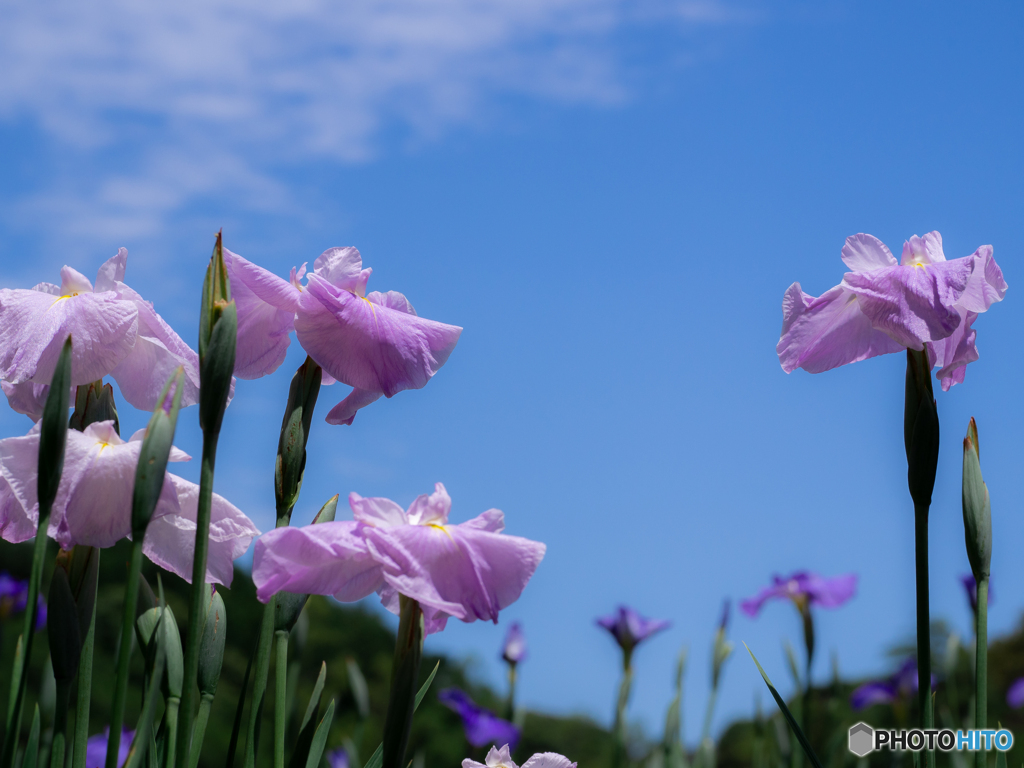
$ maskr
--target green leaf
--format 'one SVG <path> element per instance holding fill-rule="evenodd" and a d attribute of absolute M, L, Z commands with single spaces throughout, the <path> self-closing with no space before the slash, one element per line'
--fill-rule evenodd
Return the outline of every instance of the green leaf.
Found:
<path fill-rule="evenodd" d="M 356 703 L 361 718 L 365 720 L 369 717 L 370 711 L 369 693 L 367 683 L 360 669 L 358 664 L 354 658 L 350 657 L 346 659 L 346 666 L 348 675 L 349 685 Z"/>
<path fill-rule="evenodd" d="M 63 467 L 68 424 L 69 394 L 71 386 L 71 365 L 72 341 L 70 335 L 64 344 L 56 365 L 45 404 L 41 424 L 39 450 L 38 497 L 40 523 L 48 519 L 52 504 L 56 496 Z"/>
<path fill-rule="evenodd" d="M 58 565 L 53 571 L 48 596 L 47 636 L 49 640 L 51 661 L 56 679 L 69 684 L 77 674 L 81 653 L 82 639 L 75 602 L 65 570 Z"/>
<path fill-rule="evenodd" d="M 426 694 L 438 671 L 440 662 L 438 662 L 416 695 L 413 710 L 415 712 Z M 383 744 L 380 744 L 367 762 L 364 768 L 382 768 L 383 762 Z"/>
<path fill-rule="evenodd" d="M 36 768 L 38 762 L 38 758 L 40 734 L 40 712 L 38 704 L 36 704 L 25 751 L 22 764 L 22 768 Z"/>
<path fill-rule="evenodd" d="M 810 761 L 815 768 L 822 768 L 821 763 L 811 747 L 805 735 L 793 716 L 782 697 L 772 683 L 749 647 L 744 644 L 768 688 Z"/>
<path fill-rule="evenodd" d="M 318 768 L 324 750 L 331 725 L 333 721 L 335 706 L 335 702 L 332 698 L 324 716 L 316 730 L 305 766 L 308 768 Z"/>
<path fill-rule="evenodd" d="M 321 669 L 306 709 L 290 762 L 291 768 L 301 768 L 306 765 L 316 729 L 316 719 L 319 715 L 319 709 L 326 678 L 326 663 L 322 663 Z"/>

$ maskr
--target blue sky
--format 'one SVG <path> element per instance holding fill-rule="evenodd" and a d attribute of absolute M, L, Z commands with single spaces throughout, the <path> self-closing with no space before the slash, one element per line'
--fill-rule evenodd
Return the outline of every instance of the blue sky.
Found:
<path fill-rule="evenodd" d="M 389 496 L 404 504 L 442 480 L 453 497 L 455 522 L 500 507 L 512 533 L 545 541 L 549 552 L 521 600 L 504 613 L 501 626 L 453 624 L 429 646 L 469 657 L 481 679 L 502 684 L 497 652 L 508 619 L 523 621 L 533 654 L 521 673 L 522 697 L 530 707 L 610 718 L 617 677 L 616 648 L 592 621 L 622 601 L 674 625 L 640 650 L 632 715 L 652 732 L 661 726 L 677 649 L 690 645 L 685 714 L 691 744 L 703 717 L 713 628 L 723 598 L 752 596 L 775 572 L 860 573 L 858 597 L 840 610 L 819 612 L 815 678 L 826 680 L 833 650 L 845 676 L 889 672 L 888 648 L 914 637 L 912 520 L 902 442 L 903 355 L 891 355 L 818 375 L 782 373 L 775 354 L 783 290 L 796 279 L 815 296 L 841 280 L 840 250 L 847 234 L 870 231 L 897 250 L 908 236 L 939 229 L 950 259 L 991 242 L 1011 292 L 976 324 L 981 355 L 962 385 L 938 397 L 944 439 L 932 511 L 932 610 L 966 635 L 970 619 L 957 577 L 967 571 L 960 510 L 960 441 L 970 415 L 977 417 L 995 529 L 993 635 L 1013 630 L 1024 608 L 1024 561 L 1012 556 L 1024 535 L 1019 440 L 1023 423 L 1016 284 L 1022 250 L 1024 13 L 1018 4 L 545 0 L 305 3 L 282 10 L 268 3 L 182 2 L 168 9 L 124 0 L 91 9 L 68 2 L 0 8 L 0 284 L 17 288 L 55 279 L 64 262 L 89 275 L 121 245 L 129 248 L 128 280 L 193 344 L 203 269 L 218 227 L 229 248 L 283 275 L 333 245 L 356 245 L 373 271 L 371 289 L 403 291 L 421 315 L 466 327 L 449 362 L 426 388 L 373 404 L 348 428 L 316 423 L 297 521 L 305 521 L 333 493 Z M 225 421 L 216 487 L 264 528 L 273 526 L 272 462 L 289 377 L 304 355 L 295 343 L 277 375 L 241 385 Z M 781 687 L 788 689 L 782 641 L 801 641 L 796 611 L 774 603 L 755 621 L 734 614 L 730 636 L 749 643 Z M 738 652 L 726 668 L 716 730 L 768 699 L 753 664 Z M 196 411 L 186 412 L 177 442 L 198 456 L 200 439 Z M 4 409 L 1 434 L 19 434 L 29 423 Z M 321 416 L 345 394 L 340 385 L 321 392 Z M 145 421 L 126 406 L 122 418 L 134 428 Z"/>

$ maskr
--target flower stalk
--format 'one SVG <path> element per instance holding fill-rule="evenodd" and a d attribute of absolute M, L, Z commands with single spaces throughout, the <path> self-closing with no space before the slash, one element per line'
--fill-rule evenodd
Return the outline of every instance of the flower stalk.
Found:
<path fill-rule="evenodd" d="M 401 594 L 400 603 L 399 625 L 393 662 L 391 685 L 383 736 L 383 768 L 404 768 L 406 752 L 417 690 L 418 673 L 422 654 L 424 631 L 424 615 L 419 603 L 413 599 Z"/>
<path fill-rule="evenodd" d="M 209 598 L 206 580 L 215 463 L 218 439 L 232 384 L 238 328 L 236 305 L 232 300 L 222 246 L 222 234 L 218 233 L 204 283 L 201 308 L 199 344 L 200 391 L 199 395 L 200 425 L 203 431 L 202 461 L 188 619 L 188 630 L 184 661 L 184 686 L 179 715 L 184 725 L 177 733 L 177 767 L 185 768 L 189 762 L 201 638 Z"/>
<path fill-rule="evenodd" d="M 63 468 L 68 422 L 69 394 L 71 382 L 72 341 L 70 335 L 65 342 L 57 362 L 44 408 L 40 434 L 38 484 L 38 518 L 24 619 L 22 637 L 22 654 L 16 654 L 11 680 L 11 704 L 7 713 L 3 751 L 0 755 L 0 768 L 9 768 L 13 764 L 15 749 L 18 743 L 27 682 L 27 671 L 30 660 L 38 608 L 38 597 L 47 549 L 49 517 L 57 492 Z"/>

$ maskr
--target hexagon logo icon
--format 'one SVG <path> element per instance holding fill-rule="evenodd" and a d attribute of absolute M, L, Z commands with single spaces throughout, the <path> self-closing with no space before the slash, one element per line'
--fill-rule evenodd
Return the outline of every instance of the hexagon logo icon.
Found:
<path fill-rule="evenodd" d="M 860 721 L 849 729 L 848 742 L 849 751 L 859 757 L 863 757 L 873 751 L 873 739 L 874 731 L 872 727 Z"/>

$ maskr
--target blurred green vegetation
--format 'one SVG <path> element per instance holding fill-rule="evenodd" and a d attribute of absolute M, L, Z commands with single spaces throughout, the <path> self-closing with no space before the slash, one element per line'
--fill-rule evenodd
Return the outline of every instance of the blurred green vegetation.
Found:
<path fill-rule="evenodd" d="M 386 707 L 394 636 L 377 614 L 314 595 L 292 635 L 289 679 L 292 683 L 289 746 L 292 742 L 322 663 L 327 669 L 323 703 L 335 698 L 338 708 L 327 747 L 354 746 L 360 767 L 378 745 Z M 912 766 L 911 754 L 873 753 L 862 763 L 847 750 L 847 729 L 859 720 L 883 728 L 912 727 L 915 702 L 873 706 L 858 712 L 849 706 L 850 694 L 861 681 L 834 679 L 813 690 L 808 735 L 826 768 Z M 500 713 L 504 711 L 503 695 L 471 680 L 464 661 L 425 655 L 421 673 L 423 680 L 439 661 L 438 675 L 414 720 L 409 756 L 425 767 L 458 766 L 466 756 L 483 761 L 485 750 L 467 746 L 459 717 L 437 702 L 436 691 L 454 685 L 468 691 L 478 703 Z M 223 768 L 246 664 L 254 648 L 262 610 L 249 575 L 237 570 L 232 588 L 221 590 L 227 609 L 228 632 L 223 671 L 205 741 L 202 766 Z M 102 553 L 90 734 L 100 733 L 109 720 L 120 612 L 129 548 L 126 541 Z M 583 768 L 611 768 L 612 742 L 607 728 L 585 717 L 563 717 L 528 711 L 523 722 L 523 738 L 514 755 L 520 763 L 535 752 L 554 751 L 568 756 Z M 760 716 L 730 724 L 715 747 L 718 768 L 792 768 L 791 749 L 795 744 L 766 688 L 759 698 Z M 939 727 L 971 728 L 973 707 L 973 650 L 970 639 L 955 638 L 939 621 L 933 627 L 934 670 L 937 675 L 936 710 Z M 991 642 L 989 658 L 989 721 L 1010 729 L 1018 739 L 1008 756 L 1010 766 L 1024 761 L 1024 710 L 1010 710 L 1004 699 L 1011 683 L 1024 675 L 1024 625 L 1011 635 Z M 46 683 L 47 643 L 45 630 L 37 636 L 32 662 L 27 713 L 38 700 L 47 728 L 52 710 L 53 686 Z M 145 561 L 144 574 L 152 589 L 158 590 L 158 570 L 166 598 L 182 625 L 187 614 L 188 584 Z M 5 713 L 11 661 L 22 616 L 16 615 L 0 620 L 0 712 Z M 633 727 L 629 753 L 639 767 L 658 768 L 665 764 L 656 757 L 661 734 L 647 734 Z M 0 568 L 19 578 L 27 574 L 31 553 L 28 545 L 13 546 L 0 541 Z M 272 667 L 262 721 L 259 766 L 271 765 L 274 673 Z M 353 658 L 367 681 L 370 715 L 364 722 L 349 681 L 348 660 Z M 134 723 L 140 708 L 141 654 L 134 654 L 126 722 Z M 756 669 L 744 653 L 735 653 L 724 674 L 757 677 Z M 938 765 L 973 768 L 973 754 L 938 753 Z M 794 686 L 785 669 L 767 669 L 774 682 L 786 691 Z M 893 649 L 892 670 L 914 650 L 908 646 Z M 696 747 L 691 726 L 689 747 Z M 798 712 L 799 700 L 789 704 Z"/>

